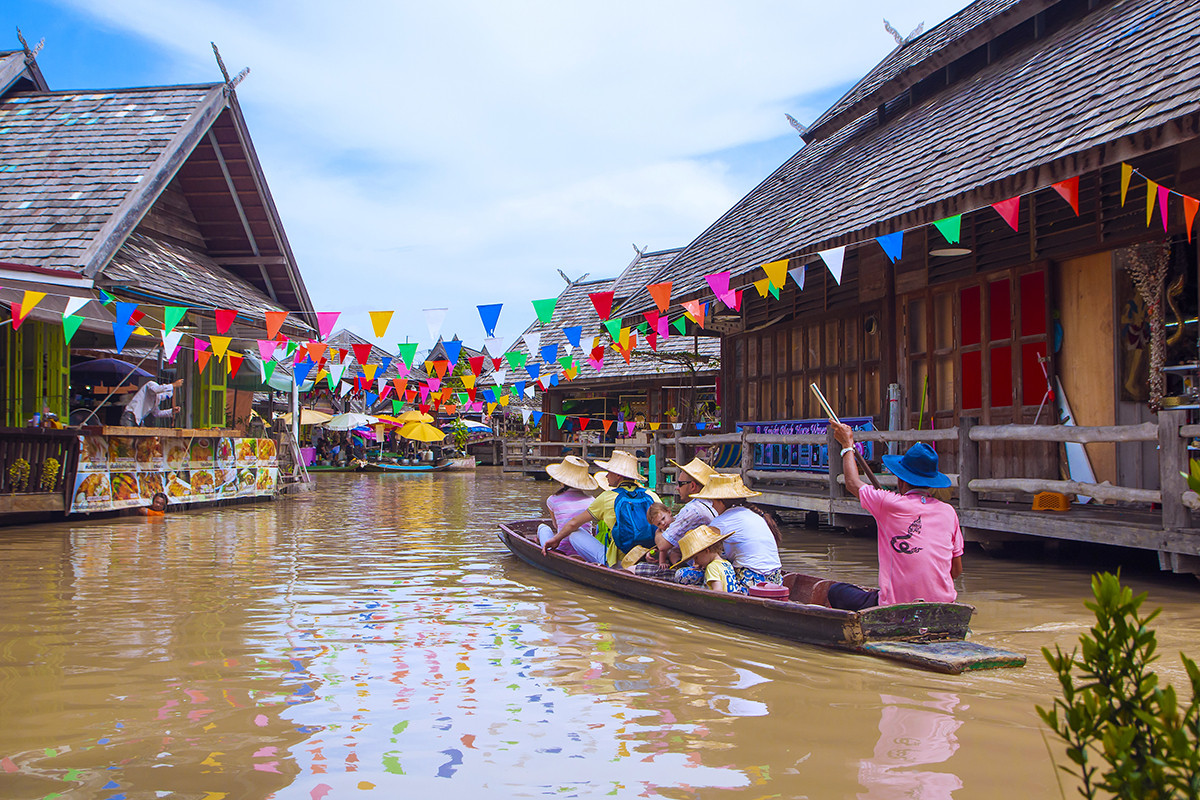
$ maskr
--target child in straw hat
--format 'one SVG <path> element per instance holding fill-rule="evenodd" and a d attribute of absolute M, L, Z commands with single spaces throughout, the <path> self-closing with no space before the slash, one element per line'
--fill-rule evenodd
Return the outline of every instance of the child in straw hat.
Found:
<path fill-rule="evenodd" d="M 544 545 L 555 536 L 555 531 L 560 529 L 575 516 L 586 511 L 593 499 L 592 494 L 600 487 L 589 473 L 587 462 L 578 456 L 568 455 L 559 463 L 546 465 L 545 470 L 550 477 L 559 484 L 559 489 L 548 497 L 545 502 L 547 510 L 554 522 L 554 530 L 544 523 L 538 526 L 538 541 Z M 586 551 L 589 547 L 595 549 L 591 543 L 596 542 L 592 532 L 592 525 L 587 524 L 576 533 L 581 546 Z M 568 556 L 577 556 L 579 552 L 571 538 L 558 544 L 558 551 Z"/>
<path fill-rule="evenodd" d="M 680 541 L 681 560 L 675 564 L 677 582 L 689 585 L 702 585 L 714 591 L 746 594 L 747 590 L 738 580 L 732 564 L 722 557 L 723 542 L 731 535 L 706 524 L 684 534 Z M 689 559 L 695 563 L 694 567 L 681 567 Z"/>

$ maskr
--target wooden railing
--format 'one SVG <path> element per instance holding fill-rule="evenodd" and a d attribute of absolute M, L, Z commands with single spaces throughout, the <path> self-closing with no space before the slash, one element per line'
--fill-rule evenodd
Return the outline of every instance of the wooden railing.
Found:
<path fill-rule="evenodd" d="M 589 461 L 608 458 L 615 449 L 630 451 L 647 448 L 650 446 L 616 445 L 609 443 L 545 442 L 527 439 L 504 440 L 502 451 L 503 461 L 503 471 L 528 473 L 541 472 L 547 464 L 560 462 L 565 455 L 577 455 Z M 642 456 L 637 459 L 644 472 L 649 465 L 650 458 Z"/>
<path fill-rule="evenodd" d="M 65 502 L 72 488 L 79 451 L 79 440 L 77 432 L 59 429 L 0 427 L 0 496 L 55 495 L 62 497 Z M 51 459 L 57 462 L 57 469 L 50 463 Z"/>

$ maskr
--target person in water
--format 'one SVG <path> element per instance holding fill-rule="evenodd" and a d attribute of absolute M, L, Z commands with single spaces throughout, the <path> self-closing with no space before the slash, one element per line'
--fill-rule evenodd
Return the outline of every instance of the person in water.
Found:
<path fill-rule="evenodd" d="M 684 535 L 679 542 L 681 559 L 671 567 L 676 570 L 676 582 L 688 585 L 701 585 L 718 592 L 747 594 L 747 589 L 737 578 L 733 565 L 722 557 L 723 544 L 732 534 L 722 532 L 712 526 L 702 525 Z M 690 559 L 695 566 L 682 566 Z"/>
<path fill-rule="evenodd" d="M 164 516 L 168 503 L 168 498 L 165 493 L 159 492 L 153 495 L 150 506 L 141 508 L 143 515 L 153 517 L 159 517 Z"/>
<path fill-rule="evenodd" d="M 939 470 L 937 453 L 926 443 L 915 443 L 903 456 L 885 455 L 882 462 L 899 480 L 898 492 L 885 491 L 862 482 L 855 459 L 853 431 L 847 425 L 831 422 L 835 438 L 842 447 L 841 455 L 846 488 L 877 522 L 877 549 L 879 564 L 879 590 L 868 590 L 853 584 L 837 582 L 828 587 L 828 603 L 835 608 L 858 610 L 878 605 L 918 602 L 955 602 L 957 595 L 954 581 L 962 572 L 963 537 L 955 508 L 931 495 L 930 489 L 951 487 L 952 480 Z"/>
<path fill-rule="evenodd" d="M 594 478 L 589 474 L 587 462 L 578 456 L 567 455 L 561 463 L 546 465 L 545 472 L 559 484 L 559 489 L 546 499 L 545 504 L 553 523 L 553 530 L 550 525 L 540 524 L 538 530 L 538 540 L 544 545 L 554 537 L 555 533 L 574 517 L 586 512 L 599 486 Z M 571 534 L 566 541 L 559 541 L 557 549 L 566 556 L 577 556 L 581 550 L 591 552 L 592 557 L 580 556 L 590 561 L 603 557 L 603 552 L 597 552 L 601 545 L 592 534 L 593 525 L 589 524 Z"/>
<path fill-rule="evenodd" d="M 708 524 L 731 536 L 724 543 L 724 554 L 733 565 L 739 583 L 746 587 L 759 583 L 782 584 L 782 567 L 778 550 L 780 535 L 774 520 L 759 509 L 747 503 L 747 498 L 761 494 L 745 486 L 740 475 L 719 473 L 711 476 L 701 492 L 692 497 L 711 501 L 717 516 Z"/>

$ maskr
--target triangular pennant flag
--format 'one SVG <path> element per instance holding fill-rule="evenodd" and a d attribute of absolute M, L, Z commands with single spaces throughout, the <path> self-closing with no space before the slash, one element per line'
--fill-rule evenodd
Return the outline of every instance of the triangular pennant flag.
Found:
<path fill-rule="evenodd" d="M 698 325 L 704 329 L 704 309 L 701 301 L 697 299 L 683 303 L 686 314 Z"/>
<path fill-rule="evenodd" d="M 503 395 L 498 398 L 499 405 L 503 407 L 507 407 L 511 399 L 510 395 Z"/>
<path fill-rule="evenodd" d="M 390 366 L 392 361 L 392 356 L 382 356 L 380 360 L 379 367 L 381 373 L 386 372 Z"/>
<path fill-rule="evenodd" d="M 366 391 L 365 394 L 365 406 L 368 410 L 373 406 L 378 399 L 378 395 L 374 392 Z"/>
<path fill-rule="evenodd" d="M 697 421 L 695 425 L 697 430 L 703 430 L 707 427 L 707 423 L 704 421 Z"/>
<path fill-rule="evenodd" d="M 559 346 L 557 343 L 543 346 L 540 351 L 542 361 L 546 363 L 554 363 L 558 356 Z"/>
<path fill-rule="evenodd" d="M 114 312 L 117 322 L 122 324 L 132 322 L 132 315 L 137 309 L 137 303 L 117 301 L 115 301 L 115 310 Z"/>
<path fill-rule="evenodd" d="M 892 263 L 898 262 L 902 257 L 904 233 L 902 230 L 897 232 L 878 237 L 876 239 Z M 834 277 L 836 282 L 840 285 L 841 269 L 840 263 L 838 270 Z"/>
<path fill-rule="evenodd" d="M 538 353 L 540 346 L 541 333 L 537 331 L 532 331 L 523 335 L 523 339 L 530 355 L 534 355 Z"/>
<path fill-rule="evenodd" d="M 526 366 L 526 370 L 530 377 L 531 378 L 536 380 L 539 376 L 541 367 L 539 363 L 534 363 Z"/>
<path fill-rule="evenodd" d="M 271 340 L 256 340 L 262 361 L 266 361 L 271 359 L 278 345 L 278 342 Z"/>
<path fill-rule="evenodd" d="M 1019 232 L 1020 197 L 1018 196 L 995 203 L 991 206 L 1015 232 Z"/>
<path fill-rule="evenodd" d="M 227 370 L 230 377 L 236 377 L 237 374 L 244 360 L 244 356 L 240 356 L 231 353 L 226 362 Z"/>
<path fill-rule="evenodd" d="M 269 311 L 265 313 L 265 325 L 268 339 L 277 339 L 279 335 L 279 331 L 286 320 L 289 312 L 285 311 Z"/>
<path fill-rule="evenodd" d="M 432 363 L 439 379 L 444 378 L 450 367 L 449 362 L 443 359 L 440 359 Z"/>
<path fill-rule="evenodd" d="M 443 340 L 443 348 L 445 352 L 447 361 L 452 365 L 457 364 L 463 345 L 462 341 L 458 340 L 447 341 Z"/>
<path fill-rule="evenodd" d="M 673 429 L 677 431 L 682 429 L 682 423 L 676 422 L 675 423 L 671 423 L 673 428 Z"/>
<path fill-rule="evenodd" d="M 806 264 L 800 266 L 789 270 L 789 274 L 797 286 L 798 290 L 803 291 L 805 283 Z"/>
<path fill-rule="evenodd" d="M 672 323 L 672 327 L 677 331 L 679 335 L 685 335 L 686 331 L 686 318 L 681 316 Z"/>
<path fill-rule="evenodd" d="M 626 421 L 625 424 L 627 436 L 632 436 L 635 430 L 636 422 L 632 421 Z"/>
<path fill-rule="evenodd" d="M 1059 182 L 1052 184 L 1052 188 L 1070 205 L 1077 217 L 1079 214 L 1079 177 L 1076 176 Z"/>
<path fill-rule="evenodd" d="M 323 340 L 328 338 L 332 332 L 341 313 L 333 310 L 332 312 L 317 312 L 316 314 L 318 325 L 319 338 Z"/>
<path fill-rule="evenodd" d="M 405 381 L 398 377 L 392 380 L 393 387 L 398 398 L 403 397 L 407 389 L 407 385 Z"/>
<path fill-rule="evenodd" d="M 223 359 L 228 348 L 232 340 L 230 337 L 212 335 L 209 339 L 213 352 L 218 359 Z"/>
<path fill-rule="evenodd" d="M 208 341 L 197 337 L 193 339 L 194 360 L 198 362 L 199 360 L 199 353 L 206 351 L 209 345 Z"/>
<path fill-rule="evenodd" d="M 786 278 L 787 272 L 788 259 L 781 259 L 761 265 L 771 285 L 781 289 Z"/>
<path fill-rule="evenodd" d="M 464 388 L 471 388 L 475 386 L 477 376 L 474 374 L 463 374 L 460 378 Z"/>
<path fill-rule="evenodd" d="M 382 339 L 385 336 L 395 311 L 369 311 L 368 313 L 376 338 Z"/>
<path fill-rule="evenodd" d="M 1169 190 L 1165 187 L 1161 185 L 1157 187 L 1158 206 L 1159 205 L 1161 219 L 1165 233 L 1168 228 L 1168 202 Z"/>
<path fill-rule="evenodd" d="M 503 304 L 478 305 L 477 307 L 486 336 L 492 338 L 495 334 L 495 330 Z"/>
<path fill-rule="evenodd" d="M 542 324 L 550 324 L 557 302 L 557 298 L 546 298 L 548 299 L 534 300 L 532 301 L 537 317 Z"/>
<path fill-rule="evenodd" d="M 20 305 L 19 315 L 22 320 L 45 298 L 46 294 L 45 292 L 25 290 Z"/>
<path fill-rule="evenodd" d="M 611 313 L 611 309 L 614 296 L 614 292 L 611 291 L 607 292 L 602 292 L 590 293 L 588 296 L 601 320 L 607 320 Z"/>
<path fill-rule="evenodd" d="M 646 339 L 649 343 L 652 351 L 657 352 L 658 335 L 655 331 L 651 331 L 646 334 Z"/>
<path fill-rule="evenodd" d="M 342 380 L 348 365 L 344 362 L 339 364 L 330 363 L 328 367 L 328 384 L 331 391 L 336 390 L 338 385 Z"/>
<path fill-rule="evenodd" d="M 207 366 L 211 357 L 211 353 L 205 351 L 196 353 L 196 362 L 199 365 L 198 370 L 201 375 Z"/>
<path fill-rule="evenodd" d="M 647 289 L 658 308 L 661 313 L 665 313 L 669 307 L 672 289 L 672 283 L 671 281 L 648 285 Z"/>
<path fill-rule="evenodd" d="M 601 420 L 604 431 L 607 434 L 612 425 L 614 421 L 609 419 Z"/>
<path fill-rule="evenodd" d="M 657 431 L 661 425 L 661 422 L 650 422 L 649 425 L 651 431 Z"/>
<path fill-rule="evenodd" d="M 513 391 L 518 397 L 522 396 L 525 392 L 526 385 L 526 381 L 520 380 L 514 383 Z"/>
<path fill-rule="evenodd" d="M 145 317 L 145 313 L 139 309 L 135 309 L 130 316 L 130 322 L 137 324 Z"/>
<path fill-rule="evenodd" d="M 171 357 L 179 346 L 184 334 L 183 331 L 170 331 L 162 330 L 160 334 L 164 354 Z"/>
<path fill-rule="evenodd" d="M 311 360 L 305 360 L 294 365 L 294 383 L 298 386 L 302 385 L 315 365 Z"/>
<path fill-rule="evenodd" d="M 493 357 L 502 354 L 505 350 L 503 338 L 494 336 L 483 339 L 483 345 L 486 350 L 488 355 Z"/>
<path fill-rule="evenodd" d="M 482 370 L 485 358 L 484 356 L 476 356 L 468 358 L 468 363 L 473 376 L 479 376 Z"/>
<path fill-rule="evenodd" d="M 345 398 L 353 389 L 353 385 L 349 382 L 343 382 L 340 386 L 339 392 L 339 397 Z"/>
<path fill-rule="evenodd" d="M 568 355 L 564 355 L 558 359 L 558 363 L 565 369 L 569 369 L 574 366 L 574 362 L 572 357 Z"/>
<path fill-rule="evenodd" d="M 91 302 L 91 298 L 83 297 L 66 297 L 66 306 L 63 313 L 64 317 L 72 316 L 78 314 L 87 304 Z"/>
<path fill-rule="evenodd" d="M 581 347 L 580 343 L 582 331 L 582 326 L 578 326 L 563 327 L 563 333 L 568 343 L 574 347 Z"/>
<path fill-rule="evenodd" d="M 1146 209 L 1146 223 L 1147 227 L 1151 224 L 1153 217 L 1155 202 L 1157 195 L 1157 190 L 1160 185 L 1153 181 L 1147 180 Z"/>
<path fill-rule="evenodd" d="M 99 293 L 102 304 L 106 305 L 110 304 L 114 302 L 114 298 L 104 290 L 100 288 Z"/>
<path fill-rule="evenodd" d="M 65 342 L 69 344 L 83 321 L 83 317 L 79 316 L 69 315 L 62 318 Z"/>
<path fill-rule="evenodd" d="M 543 415 L 543 412 L 536 410 L 532 410 L 532 421 L 534 425 L 540 424 L 541 419 Z"/>
<path fill-rule="evenodd" d="M 396 416 L 400 414 L 403 407 L 403 403 L 397 399 L 392 399 L 392 415 Z"/>
<path fill-rule="evenodd" d="M 365 366 L 369 361 L 372 348 L 372 345 L 368 343 L 356 343 L 351 345 L 351 350 L 353 351 L 355 359 L 360 367 Z"/>
<path fill-rule="evenodd" d="M 933 225 L 948 243 L 953 244 L 961 243 L 961 227 L 962 215 L 959 214 L 940 220 L 934 222 Z"/>
<path fill-rule="evenodd" d="M 729 293 L 727 298 L 722 299 L 728 307 L 736 311 L 740 311 L 740 307 L 743 295 L 743 290 L 736 290 Z"/>
<path fill-rule="evenodd" d="M 398 344 L 398 356 L 406 369 L 412 369 L 413 364 L 418 346 L 414 341 L 413 343 Z"/>
<path fill-rule="evenodd" d="M 525 353 L 517 351 L 509 351 L 504 353 L 503 357 L 507 362 L 510 369 L 516 369 L 524 365 L 527 360 L 527 356 Z"/>
<path fill-rule="evenodd" d="M 277 365 L 275 361 L 266 361 L 262 363 L 262 384 L 267 385 L 274 372 Z"/>
<path fill-rule="evenodd" d="M 651 327 L 658 329 L 660 317 L 660 311 L 655 310 L 644 312 L 645 318 Z"/>
<path fill-rule="evenodd" d="M 585 430 L 590 422 L 590 417 L 580 417 L 578 420 L 579 426 L 579 430 Z"/>
<path fill-rule="evenodd" d="M 705 279 L 710 288 L 717 297 L 722 299 L 729 294 L 729 289 L 730 271 L 722 271 L 717 273 L 706 275 Z"/>
<path fill-rule="evenodd" d="M 236 319 L 238 311 L 229 309 L 215 309 L 214 313 L 217 331 L 220 334 L 225 334 Z"/>
<path fill-rule="evenodd" d="M 760 297 L 765 298 L 768 293 L 768 288 L 771 284 L 769 277 L 751 282 Z"/>
<path fill-rule="evenodd" d="M 325 356 L 327 345 L 323 342 L 311 341 L 304 345 L 309 358 L 318 364 Z"/>
<path fill-rule="evenodd" d="M 605 320 L 602 324 L 609 334 L 614 343 L 620 340 L 621 321 L 622 322 L 621 318 Z"/>
<path fill-rule="evenodd" d="M 113 327 L 118 353 L 122 352 L 134 330 L 136 326 L 130 323 L 113 322 Z"/>
<path fill-rule="evenodd" d="M 1189 244 L 1192 240 L 1192 232 L 1195 218 L 1197 214 L 1197 210 L 1200 209 L 1200 200 L 1183 194 L 1183 199 L 1185 219 L 1185 225 Z"/>
<path fill-rule="evenodd" d="M 768 287 L 768 291 L 771 295 L 776 300 L 780 299 L 780 287 L 773 283 L 770 283 Z M 740 289 L 739 292 L 740 295 Z M 740 297 L 739 300 L 740 303 Z"/>
<path fill-rule="evenodd" d="M 556 423 L 558 428 L 561 429 L 567 416 L 559 414 L 555 414 Z"/>
<path fill-rule="evenodd" d="M 379 367 L 379 364 L 367 364 L 362 366 L 362 371 L 366 379 L 370 381 L 374 380 Z"/>
<path fill-rule="evenodd" d="M 574 368 L 565 369 L 563 373 L 563 377 L 568 381 L 573 381 L 578 374 L 578 369 L 573 367 Z"/>
<path fill-rule="evenodd" d="M 1122 162 L 1121 169 L 1121 176 L 1120 195 L 1121 205 L 1124 206 L 1133 171 L 1131 165 Z"/>
<path fill-rule="evenodd" d="M 846 247 L 843 246 L 819 252 L 820 256 L 833 276 L 836 283 L 840 285 Z"/>
<path fill-rule="evenodd" d="M 526 408 L 521 409 L 522 420 L 524 424 L 528 424 L 532 415 L 532 411 Z"/>
<path fill-rule="evenodd" d="M 448 310 L 447 308 L 432 308 L 428 309 L 423 309 L 423 313 L 429 335 L 430 340 L 436 342 L 438 339 L 441 328 Z"/>

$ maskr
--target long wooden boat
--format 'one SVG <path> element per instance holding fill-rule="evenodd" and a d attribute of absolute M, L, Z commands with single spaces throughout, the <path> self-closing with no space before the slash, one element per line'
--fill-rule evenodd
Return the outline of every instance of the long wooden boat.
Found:
<path fill-rule="evenodd" d="M 831 608 L 809 602 L 830 583 L 814 576 L 791 573 L 784 575 L 790 599 L 782 600 L 721 593 L 659 579 L 641 577 L 630 572 L 592 564 L 552 551 L 543 555 L 535 533 L 541 520 L 524 520 L 500 525 L 500 539 L 510 551 L 524 562 L 558 576 L 627 597 L 659 605 L 731 625 L 800 642 L 891 659 L 933 671 L 955 674 L 970 670 L 1024 666 L 1026 659 L 1024 655 L 965 640 L 974 607 L 959 603 L 919 603 L 882 606 L 855 612 Z"/>
<path fill-rule="evenodd" d="M 362 467 L 360 471 L 370 472 L 413 473 L 422 473 L 444 471 L 450 468 L 449 463 L 432 464 L 426 463 L 411 465 L 392 464 L 376 462 L 369 462 Z"/>

